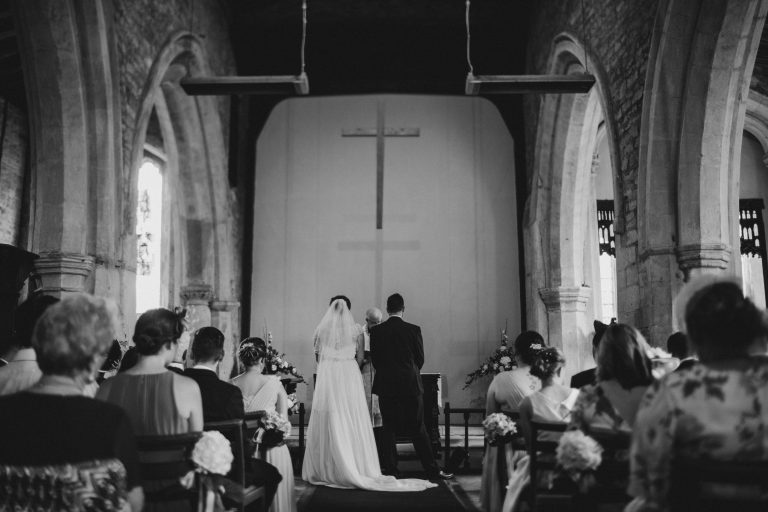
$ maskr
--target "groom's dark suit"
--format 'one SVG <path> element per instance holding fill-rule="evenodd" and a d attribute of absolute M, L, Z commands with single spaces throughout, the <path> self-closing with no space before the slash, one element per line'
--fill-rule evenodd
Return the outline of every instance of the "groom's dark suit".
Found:
<path fill-rule="evenodd" d="M 383 425 L 382 441 L 383 445 L 381 467 L 388 474 L 397 474 L 397 463 L 395 441 L 395 432 L 398 425 L 402 425 L 411 438 L 415 449 L 429 477 L 435 477 L 439 471 L 434 459 L 429 439 L 423 420 L 423 389 L 420 374 L 420 370 L 424 362 L 423 342 L 420 327 L 406 322 L 401 317 L 391 316 L 388 320 L 371 328 L 370 336 L 371 359 L 376 371 L 372 388 L 372 392 L 378 395 Z"/>

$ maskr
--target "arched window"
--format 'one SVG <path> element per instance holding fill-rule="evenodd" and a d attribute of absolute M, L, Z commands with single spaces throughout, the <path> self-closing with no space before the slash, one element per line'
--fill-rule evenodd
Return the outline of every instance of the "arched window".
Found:
<path fill-rule="evenodd" d="M 163 181 L 163 162 L 158 158 L 147 154 L 138 172 L 138 195 L 136 231 L 137 245 L 136 311 L 138 315 L 149 309 L 157 308 L 162 305 L 162 260 Z"/>

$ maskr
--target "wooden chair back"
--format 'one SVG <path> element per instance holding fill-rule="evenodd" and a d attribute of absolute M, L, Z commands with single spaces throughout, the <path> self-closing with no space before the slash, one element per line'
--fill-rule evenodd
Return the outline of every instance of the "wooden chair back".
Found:
<path fill-rule="evenodd" d="M 228 420 L 212 422 L 206 422 L 204 425 L 204 431 L 218 431 L 228 439 L 232 448 L 233 458 L 232 467 L 227 477 L 241 485 L 245 485 L 245 450 L 244 425 L 242 420 L 234 419 L 236 420 Z"/>
<path fill-rule="evenodd" d="M 557 466 L 556 451 L 560 438 L 567 427 L 567 423 L 554 423 L 531 421 L 531 437 L 528 441 L 530 480 L 530 501 L 532 510 L 537 510 L 537 503 L 541 498 L 538 486 L 540 475 L 545 471 L 554 471 Z M 571 500 L 570 497 L 561 499 Z"/>
<path fill-rule="evenodd" d="M 726 461 L 678 458 L 673 461 L 669 495 L 670 511 L 674 512 L 736 510 L 741 511 L 768 511 L 768 460 L 754 461 Z"/>
<path fill-rule="evenodd" d="M 594 490 L 587 498 L 596 504 L 619 503 L 628 503 L 632 498 L 626 493 L 630 472 L 629 452 L 631 441 L 631 434 L 627 432 L 617 432 L 612 430 L 598 429 L 591 429 L 587 434 L 597 441 L 603 449 L 601 464 L 595 473 L 597 484 Z"/>
<path fill-rule="evenodd" d="M 200 432 L 189 433 L 167 436 L 137 436 L 137 443 L 140 467 L 146 502 L 151 503 L 175 502 L 189 500 L 190 510 L 196 508 L 197 492 L 191 492 L 183 489 L 179 483 L 179 479 L 194 468 L 190 460 L 190 455 L 195 444 L 201 436 Z"/>

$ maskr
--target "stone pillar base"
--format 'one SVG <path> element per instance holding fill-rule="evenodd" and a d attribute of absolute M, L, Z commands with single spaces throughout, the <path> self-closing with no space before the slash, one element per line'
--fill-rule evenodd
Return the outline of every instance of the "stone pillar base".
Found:
<path fill-rule="evenodd" d="M 232 377 L 232 372 L 236 365 L 236 349 L 239 341 L 235 336 L 233 321 L 236 311 L 240 307 L 240 303 L 236 301 L 216 300 L 210 303 L 211 315 L 211 325 L 217 328 L 223 333 L 225 338 L 224 351 L 224 358 L 219 365 L 218 374 L 221 379 L 228 380 Z"/>
<path fill-rule="evenodd" d="M 591 289 L 583 286 L 567 287 L 560 286 L 552 288 L 539 288 L 539 294 L 546 307 L 548 324 L 548 345 L 562 349 L 567 361 L 564 370 L 564 384 L 568 384 L 572 375 L 591 365 L 591 344 L 586 343 L 591 332 L 591 319 L 586 319 L 586 306 L 591 294 Z"/>
<path fill-rule="evenodd" d="M 68 293 L 75 293 L 87 291 L 86 284 L 94 269 L 95 262 L 92 256 L 82 254 L 62 253 L 49 253 L 41 253 L 34 265 L 35 273 L 38 279 L 39 291 L 46 294 L 61 297 Z"/>

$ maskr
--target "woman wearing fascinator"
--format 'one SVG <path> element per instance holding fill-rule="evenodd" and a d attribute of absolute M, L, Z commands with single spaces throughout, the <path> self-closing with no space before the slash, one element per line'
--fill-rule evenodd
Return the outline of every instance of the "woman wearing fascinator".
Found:
<path fill-rule="evenodd" d="M 238 387 L 242 392 L 245 412 L 264 411 L 268 413 L 278 413 L 284 420 L 288 422 L 288 400 L 286 392 L 278 376 L 261 374 L 264 368 L 264 360 L 267 354 L 267 344 L 260 338 L 250 337 L 243 340 L 240 344 L 238 352 L 238 358 L 245 368 L 245 372 L 232 379 L 231 383 Z M 270 512 L 296 512 L 296 502 L 294 494 L 293 466 L 288 447 L 283 444 L 268 448 L 265 453 L 265 461 L 275 467 L 283 477 L 277 488 L 277 491 L 270 507 Z"/>

